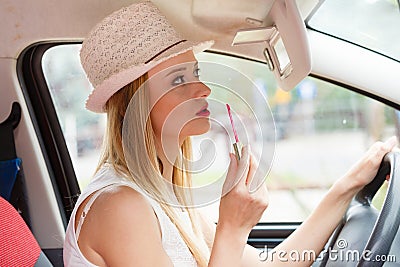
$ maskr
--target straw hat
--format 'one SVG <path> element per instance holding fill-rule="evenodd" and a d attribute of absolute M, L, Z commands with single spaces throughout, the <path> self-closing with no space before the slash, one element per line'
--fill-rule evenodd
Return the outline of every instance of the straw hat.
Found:
<path fill-rule="evenodd" d="M 104 112 L 104 106 L 108 99 L 121 88 L 138 78 L 160 63 L 170 58 L 190 50 L 196 53 L 212 47 L 213 41 L 199 42 L 184 40 L 162 14 L 155 5 L 150 2 L 140 2 L 123 8 L 111 14 L 94 27 L 82 44 L 80 55 L 82 65 L 88 77 L 94 88 L 86 102 L 86 108 L 94 112 Z"/>

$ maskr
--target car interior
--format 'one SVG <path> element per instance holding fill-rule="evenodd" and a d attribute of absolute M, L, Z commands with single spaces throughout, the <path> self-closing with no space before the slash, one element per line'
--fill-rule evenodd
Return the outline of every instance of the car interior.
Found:
<path fill-rule="evenodd" d="M 186 39 L 200 41 L 215 40 L 214 46 L 196 56 L 202 71 L 201 79 L 212 89 L 211 99 L 226 101 L 235 106 L 242 123 L 237 130 L 254 146 L 270 192 L 270 205 L 249 236 L 247 243 L 260 249 L 260 257 L 264 250 L 271 250 L 290 235 L 312 211 L 332 184 L 344 174 L 374 142 L 400 135 L 400 0 L 394 0 L 228 0 L 151 0 Z M 0 4 L 1 27 L 0 62 L 0 266 L 63 266 L 62 254 L 66 228 L 75 203 L 82 189 L 88 184 L 98 162 L 106 119 L 104 115 L 85 111 L 85 100 L 92 88 L 80 64 L 79 53 L 82 42 L 92 28 L 106 16 L 139 0 L 93 1 L 52 1 L 48 0 L 22 1 L 2 0 Z M 373 262 L 359 257 L 344 261 L 333 259 L 329 253 L 319 255 L 312 266 L 397 266 L 396 259 L 400 263 L 400 239 L 397 234 L 400 222 L 400 169 L 400 154 L 392 152 L 386 155 L 374 181 L 357 194 L 344 217 L 326 245 L 326 250 L 348 253 L 370 251 L 369 258 L 381 259 Z M 224 111 L 216 110 L 214 116 L 222 119 L 204 137 L 193 137 L 195 158 L 219 151 L 226 152 L 225 157 L 215 157 L 207 170 L 194 176 L 194 184 L 201 186 L 211 183 L 226 174 L 230 140 L 223 128 L 227 120 Z M 218 201 L 211 201 L 201 210 L 216 222 L 218 217 Z M 30 240 L 29 247 L 20 242 Z"/>

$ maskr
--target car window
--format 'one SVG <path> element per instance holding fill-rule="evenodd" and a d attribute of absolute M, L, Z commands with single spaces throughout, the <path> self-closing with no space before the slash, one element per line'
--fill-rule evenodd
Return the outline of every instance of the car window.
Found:
<path fill-rule="evenodd" d="M 42 59 L 42 65 L 43 71 L 62 129 L 79 184 L 81 188 L 85 187 L 90 181 L 90 177 L 94 174 L 100 154 L 100 151 L 106 120 L 105 114 L 96 114 L 85 109 L 84 105 L 86 98 L 90 93 L 92 89 L 90 82 L 87 79 L 81 66 L 79 56 L 79 52 L 81 45 L 77 44 L 61 45 L 52 47 L 45 52 Z"/>
<path fill-rule="evenodd" d="M 277 88 L 274 76 L 263 63 L 207 52 L 197 55 L 201 67 L 204 62 L 216 62 L 238 71 L 253 82 L 267 101 L 258 103 L 260 97 L 251 90 L 246 91 L 255 108 L 258 104 L 268 103 L 274 119 L 274 126 L 269 127 L 275 145 L 273 161 L 266 178 L 270 194 L 270 204 L 261 221 L 266 222 L 296 222 L 303 221 L 318 203 L 331 185 L 351 167 L 374 141 L 383 139 L 399 133 L 398 111 L 378 101 L 329 82 L 308 76 L 289 93 Z M 47 84 L 51 94 L 81 189 L 87 185 L 95 170 L 99 158 L 103 132 L 105 128 L 105 116 L 87 111 L 84 107 L 85 99 L 92 89 L 81 67 L 79 60 L 79 44 L 56 45 L 47 50 L 43 57 L 42 65 Z M 217 165 L 195 178 L 202 183 L 210 181 L 222 171 Z M 226 132 L 212 132 L 212 137 L 218 149 L 227 150 L 227 145 L 223 136 Z M 202 208 L 215 222 L 218 216 L 218 201 Z M 379 197 L 374 198 L 378 207 L 384 196 L 382 191 Z M 210 97 L 216 97 L 224 92 L 214 89 Z M 194 152 L 196 157 L 196 146 L 201 144 L 194 137 Z M 231 81 L 240 87 L 240 79 Z M 236 104 L 233 99 L 232 106 Z"/>
<path fill-rule="evenodd" d="M 397 33 L 400 26 L 400 1 L 392 0 L 324 0 L 308 21 L 308 25 L 312 28 L 359 45 L 400 61 L 400 47 L 398 44 L 400 41 L 400 35 Z"/>

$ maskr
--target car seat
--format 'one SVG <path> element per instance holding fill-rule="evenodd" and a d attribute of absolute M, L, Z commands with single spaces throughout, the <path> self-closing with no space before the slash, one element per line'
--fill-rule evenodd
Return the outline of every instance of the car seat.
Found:
<path fill-rule="evenodd" d="M 0 267 L 21 266 L 53 266 L 42 251 L 39 245 L 26 224 L 15 208 L 3 198 L 0 196 Z"/>

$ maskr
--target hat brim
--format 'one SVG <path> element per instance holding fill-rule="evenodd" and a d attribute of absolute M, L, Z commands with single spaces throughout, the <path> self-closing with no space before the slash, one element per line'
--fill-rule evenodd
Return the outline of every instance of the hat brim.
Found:
<path fill-rule="evenodd" d="M 86 101 L 86 108 L 91 111 L 98 113 L 104 113 L 104 106 L 110 97 L 115 93 L 125 86 L 138 78 L 159 64 L 171 58 L 184 53 L 193 49 L 194 54 L 201 52 L 210 48 L 215 43 L 211 39 L 210 41 L 200 42 L 185 41 L 167 50 L 154 60 L 146 64 L 144 63 L 125 69 L 113 75 L 106 79 L 100 84 L 94 88 Z"/>

